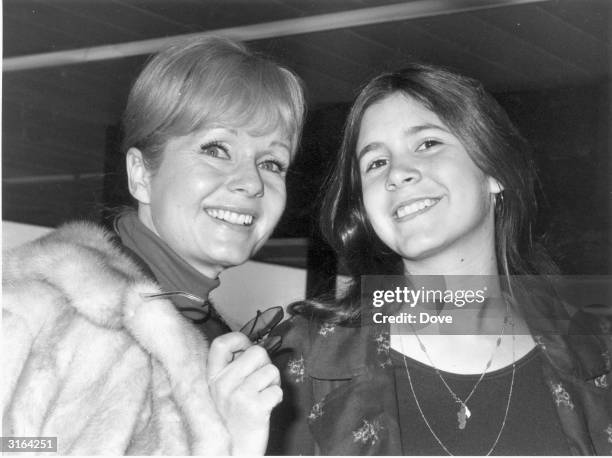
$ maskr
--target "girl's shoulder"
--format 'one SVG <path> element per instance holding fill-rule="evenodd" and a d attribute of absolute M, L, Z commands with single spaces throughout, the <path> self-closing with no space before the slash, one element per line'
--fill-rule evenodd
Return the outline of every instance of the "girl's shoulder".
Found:
<path fill-rule="evenodd" d="M 294 316 L 281 324 L 275 332 L 282 336 L 282 345 L 280 353 L 292 355 L 290 360 L 298 362 L 303 371 L 305 376 L 320 379 L 349 378 L 362 370 L 366 363 L 366 354 L 371 331 L 366 327 L 328 323 L 299 316 Z"/>
<path fill-rule="evenodd" d="M 282 348 L 299 348 L 303 350 L 309 350 L 319 346 L 323 346 L 328 350 L 337 345 L 345 345 L 352 340 L 361 340 L 363 328 L 356 326 L 346 325 L 326 322 L 313 318 L 309 318 L 299 315 L 294 315 L 281 323 L 274 329 L 273 334 L 282 337 Z"/>

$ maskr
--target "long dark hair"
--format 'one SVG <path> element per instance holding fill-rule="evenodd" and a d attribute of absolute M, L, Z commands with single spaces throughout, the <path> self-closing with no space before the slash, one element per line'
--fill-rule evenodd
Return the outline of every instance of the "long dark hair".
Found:
<path fill-rule="evenodd" d="M 367 108 L 393 94 L 400 93 L 412 97 L 437 115 L 461 142 L 476 165 L 487 175 L 496 179 L 503 187 L 503 197 L 497 199 L 495 210 L 495 236 L 498 271 L 509 279 L 509 275 L 528 275 L 555 272 L 555 267 L 546 255 L 534 242 L 532 229 L 537 208 L 534 189 L 536 181 L 535 167 L 529 145 L 516 129 L 503 109 L 478 81 L 433 65 L 414 63 L 398 71 L 382 74 L 370 81 L 361 91 L 351 109 L 345 125 L 342 145 L 325 184 L 320 219 L 321 230 L 328 243 L 334 248 L 353 281 L 343 298 L 332 301 L 328 298 L 292 303 L 291 310 L 295 313 L 313 315 L 330 322 L 345 322 L 357 319 L 359 315 L 360 275 L 402 275 L 401 258 L 382 243 L 368 221 L 363 202 L 359 168 L 355 150 L 362 118 Z"/>

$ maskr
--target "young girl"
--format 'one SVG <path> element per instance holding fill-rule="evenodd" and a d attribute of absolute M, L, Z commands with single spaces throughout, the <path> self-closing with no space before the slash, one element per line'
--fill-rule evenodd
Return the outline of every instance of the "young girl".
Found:
<path fill-rule="evenodd" d="M 554 299 L 528 300 L 532 291 L 515 277 L 554 273 L 554 266 L 532 240 L 532 220 L 536 207 L 534 195 L 535 172 L 529 149 L 502 109 L 478 82 L 433 66 L 414 64 L 400 71 L 384 74 L 371 81 L 358 96 L 347 119 L 343 143 L 327 184 L 321 221 L 324 234 L 343 260 L 353 280 L 344 297 L 337 301 L 308 301 L 292 305 L 295 313 L 304 317 L 292 320 L 284 345 L 292 348 L 285 373 L 285 402 L 294 406 L 296 423 L 273 429 L 272 434 L 289 431 L 288 453 L 423 455 L 528 455 L 612 454 L 612 399 L 609 350 L 602 335 L 588 335 L 579 340 L 555 331 L 556 319 L 564 316 L 563 305 Z M 442 275 L 446 289 L 456 295 L 479 279 L 485 282 L 483 300 L 465 311 L 450 303 L 442 310 L 429 308 L 429 316 L 463 320 L 454 333 L 448 321 L 435 328 L 417 320 L 401 324 L 380 317 L 372 323 L 371 302 L 360 300 L 371 288 L 365 275 L 399 274 L 415 287 Z"/>

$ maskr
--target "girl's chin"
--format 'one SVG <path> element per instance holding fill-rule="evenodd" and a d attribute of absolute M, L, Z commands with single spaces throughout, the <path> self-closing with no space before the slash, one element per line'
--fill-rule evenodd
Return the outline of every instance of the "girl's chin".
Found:
<path fill-rule="evenodd" d="M 437 244 L 416 243 L 410 242 L 412 243 L 403 245 L 399 250 L 395 250 L 404 260 L 416 262 L 426 260 L 440 253 L 443 249 L 443 247 Z"/>

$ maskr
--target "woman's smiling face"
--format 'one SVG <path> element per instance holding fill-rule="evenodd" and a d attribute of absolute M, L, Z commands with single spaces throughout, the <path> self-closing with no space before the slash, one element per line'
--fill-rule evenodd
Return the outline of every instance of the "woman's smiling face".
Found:
<path fill-rule="evenodd" d="M 216 277 L 223 268 L 244 263 L 261 247 L 272 233 L 284 210 L 286 199 L 285 177 L 291 158 L 290 142 L 280 129 L 264 135 L 252 135 L 246 128 L 233 128 L 217 125 L 185 136 L 171 138 L 166 144 L 158 171 L 144 173 L 147 182 L 139 194 L 132 192 L 139 201 L 139 216 L 142 222 L 163 240 L 178 254 L 198 270 L 209 277 Z"/>
<path fill-rule="evenodd" d="M 401 93 L 395 93 L 372 105 L 365 112 L 361 122 L 356 151 L 358 159 L 365 210 L 373 229 L 383 242 L 406 260 L 419 261 L 453 248 L 476 249 L 485 233 L 490 235 L 494 229 L 493 200 L 492 193 L 500 191 L 497 182 L 483 173 L 473 162 L 462 143 L 439 118 L 436 114 L 414 99 Z"/>

